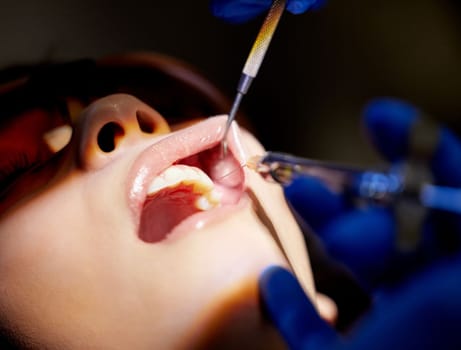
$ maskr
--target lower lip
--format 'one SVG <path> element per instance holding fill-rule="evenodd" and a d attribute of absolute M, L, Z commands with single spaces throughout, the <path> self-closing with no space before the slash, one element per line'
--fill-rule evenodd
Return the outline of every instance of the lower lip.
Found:
<path fill-rule="evenodd" d="M 169 233 L 167 235 L 164 241 L 167 242 L 172 242 L 187 234 L 202 230 L 222 221 L 247 207 L 251 203 L 248 197 L 245 193 L 237 204 L 229 205 L 224 205 L 207 211 L 203 211 L 192 215 L 184 220 Z"/>

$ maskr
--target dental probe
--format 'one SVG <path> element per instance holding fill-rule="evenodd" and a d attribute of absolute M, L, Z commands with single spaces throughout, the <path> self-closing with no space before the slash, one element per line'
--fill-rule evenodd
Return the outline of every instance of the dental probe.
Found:
<path fill-rule="evenodd" d="M 266 53 L 278 23 L 285 8 L 286 0 L 274 0 L 258 34 L 245 64 L 237 87 L 237 93 L 231 108 L 226 124 L 225 129 L 221 143 L 222 143 L 223 156 L 227 155 L 227 142 L 226 138 L 233 120 L 234 120 L 242 99 L 247 92 L 253 80 L 256 76 Z"/>
<path fill-rule="evenodd" d="M 355 199 L 387 205 L 393 205 L 398 198 L 414 200 L 426 208 L 436 209 L 461 214 L 461 188 L 439 186 L 428 183 L 419 183 L 415 186 L 411 179 L 406 177 L 398 168 L 390 171 L 377 171 L 344 165 L 298 157 L 283 153 L 268 152 L 262 156 L 254 156 L 247 162 L 247 166 L 261 175 L 264 179 L 277 182 L 283 185 L 289 185 L 296 177 L 311 176 L 320 180 L 331 190 L 337 193 L 349 195 Z"/>

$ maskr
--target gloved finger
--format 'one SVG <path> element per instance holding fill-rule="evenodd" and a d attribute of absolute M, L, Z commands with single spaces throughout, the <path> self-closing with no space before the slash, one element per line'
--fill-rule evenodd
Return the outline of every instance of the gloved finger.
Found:
<path fill-rule="evenodd" d="M 442 127 L 440 140 L 433 157 L 431 164 L 431 168 L 437 183 L 447 186 L 461 187 L 461 168 L 460 164 L 461 156 L 461 142 L 451 131 Z"/>
<path fill-rule="evenodd" d="M 285 193 L 294 210 L 308 223 L 321 238 L 328 252 L 332 257 L 346 265 L 365 285 L 370 286 L 387 267 L 395 251 L 396 229 L 395 219 L 390 209 L 373 206 L 355 209 L 346 202 L 345 198 L 332 192 L 320 181 L 312 177 L 304 177 L 297 179 L 285 188 Z"/>
<path fill-rule="evenodd" d="M 459 283 L 459 276 L 461 265 L 460 256 L 455 259 L 450 259 L 428 269 L 410 279 L 391 292 L 384 293 L 376 300 L 373 311 L 362 319 L 361 323 L 354 328 L 354 332 L 348 336 L 348 349 L 366 349 L 383 350 L 392 349 L 396 350 L 411 349 L 427 350 L 432 349 L 461 349 L 461 337 L 459 337 L 459 325 L 461 321 L 461 303 L 458 296 L 461 291 L 461 283 Z"/>
<path fill-rule="evenodd" d="M 310 9 L 318 9 L 322 7 L 326 2 L 326 0 L 289 0 L 287 4 L 287 10 L 293 14 L 300 14 L 305 12 Z"/>
<path fill-rule="evenodd" d="M 337 217 L 324 227 L 320 234 L 327 250 L 332 257 L 345 264 L 359 279 L 365 286 L 370 287 L 379 279 L 381 274 L 388 268 L 389 264 L 395 253 L 396 227 L 395 219 L 390 209 L 375 207 L 367 207 L 369 208 L 352 210 Z"/>
<path fill-rule="evenodd" d="M 295 211 L 316 231 L 321 231 L 324 225 L 342 213 L 347 207 L 343 197 L 331 191 L 319 180 L 312 177 L 302 177 L 295 180 L 284 188 L 285 195 Z"/>
<path fill-rule="evenodd" d="M 257 16 L 263 12 L 268 10 L 272 4 L 272 0 L 242 0 L 238 1 L 226 0 L 212 0 L 210 4 L 211 11 L 214 16 L 221 19 L 231 23 L 242 23 L 247 21 Z"/>
<path fill-rule="evenodd" d="M 301 289 L 292 276 L 286 271 L 280 268 L 271 268 L 263 274 L 260 283 L 262 296 L 271 316 L 292 349 L 350 349 L 363 350 L 372 348 L 376 350 L 392 349 L 396 350 L 413 349 L 425 350 L 434 349 L 460 349 L 459 325 L 461 321 L 461 304 L 459 300 L 461 285 L 458 278 L 461 265 L 461 260 L 459 256 L 422 271 L 391 292 L 383 293 L 376 301 L 372 312 L 363 317 L 360 324 L 356 324 L 346 339 L 339 339 L 328 326 L 320 322 L 315 316 L 312 305 L 302 295 Z M 283 317 L 294 318 L 290 311 L 294 308 L 300 308 L 305 316 L 299 319 L 300 324 L 293 325 L 296 329 L 294 333 L 288 324 L 278 321 Z"/>
<path fill-rule="evenodd" d="M 410 104 L 396 99 L 378 99 L 367 105 L 364 112 L 364 121 L 372 142 L 379 152 L 389 160 L 393 162 L 401 160 L 408 156 L 410 135 L 413 125 L 421 116 L 421 111 Z M 445 128 L 441 128 L 439 138 L 431 160 L 429 159 L 431 170 L 438 184 L 449 186 L 461 186 L 461 168 L 459 165 L 459 159 L 461 159 L 461 143 L 451 131 Z"/>
<path fill-rule="evenodd" d="M 255 17 L 268 10 L 273 2 L 273 0 L 212 0 L 210 6 L 212 14 L 217 17 L 231 23 L 243 23 Z M 300 14 L 305 12 L 310 9 L 318 9 L 326 3 L 326 0 L 288 0 L 286 9 L 293 14 Z"/>
<path fill-rule="evenodd" d="M 378 151 L 388 160 L 392 162 L 399 161 L 407 155 L 408 147 L 409 133 L 411 126 L 420 114 L 420 111 L 412 105 L 400 100 L 387 98 L 389 99 L 379 99 L 371 101 L 365 108 L 364 113 L 364 124 L 372 143 Z"/>
<path fill-rule="evenodd" d="M 336 340 L 336 335 L 333 329 L 327 323 L 323 321 L 295 278 L 291 273 L 281 267 L 273 266 L 264 271 L 260 279 L 260 289 L 263 302 L 266 307 L 271 319 L 291 349 L 327 349 L 326 345 Z"/>

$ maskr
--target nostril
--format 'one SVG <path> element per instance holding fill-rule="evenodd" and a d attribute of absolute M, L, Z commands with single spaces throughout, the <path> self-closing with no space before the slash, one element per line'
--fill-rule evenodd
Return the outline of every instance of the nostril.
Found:
<path fill-rule="evenodd" d="M 100 149 L 104 152 L 109 152 L 113 151 L 116 147 L 116 143 L 117 139 L 124 135 L 124 129 L 118 124 L 114 122 L 111 122 L 104 125 L 99 132 L 97 138 L 98 145 Z"/>
<path fill-rule="evenodd" d="M 136 116 L 139 127 L 142 132 L 152 134 L 155 130 L 155 122 L 146 112 L 138 110 L 136 113 Z"/>

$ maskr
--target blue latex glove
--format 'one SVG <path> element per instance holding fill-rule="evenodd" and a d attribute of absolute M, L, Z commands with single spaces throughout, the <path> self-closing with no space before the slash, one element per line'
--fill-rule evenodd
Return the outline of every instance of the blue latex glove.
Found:
<path fill-rule="evenodd" d="M 249 20 L 268 10 L 274 0 L 211 0 L 210 6 L 213 15 L 226 21 L 233 23 L 241 23 Z M 287 0 L 287 10 L 294 14 L 300 14 L 305 12 L 310 9 L 318 8 L 326 2 L 326 0 Z"/>
<path fill-rule="evenodd" d="M 402 350 L 415 349 L 419 350 L 452 349 L 461 349 L 461 338 L 459 334 L 461 327 L 461 278 L 461 257 L 459 256 L 449 261 L 440 262 L 424 272 L 414 276 L 399 287 L 380 295 L 371 311 L 363 317 L 347 335 L 339 335 L 319 317 L 316 311 L 291 273 L 279 267 L 272 267 L 265 271 L 260 279 L 261 296 L 269 316 L 291 349 L 296 350 L 338 350 L 342 349 L 365 350 Z"/>
<path fill-rule="evenodd" d="M 342 197 L 335 195 L 315 179 L 303 178 L 296 181 L 285 189 L 285 194 L 295 210 L 305 219 L 320 237 L 331 256 L 345 264 L 359 279 L 367 287 L 374 287 L 381 282 L 381 277 L 399 273 L 406 273 L 405 268 L 409 266 L 419 266 L 437 256 L 441 249 L 435 235 L 451 234 L 452 247 L 458 247 L 461 240 L 461 216 L 437 212 L 431 212 L 423 227 L 422 242 L 418 251 L 412 256 L 403 258 L 396 250 L 396 223 L 391 209 L 372 207 L 361 209 L 354 208 Z M 390 162 L 397 162 L 407 157 L 409 131 L 412 125 L 420 116 L 420 110 L 399 100 L 382 99 L 374 101 L 367 106 L 364 112 L 364 124 L 376 149 Z M 450 130 L 442 128 L 440 139 L 429 165 L 437 184 L 457 187 L 461 187 L 461 143 Z"/>

